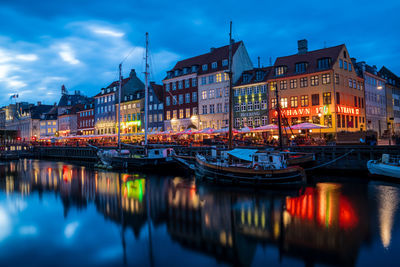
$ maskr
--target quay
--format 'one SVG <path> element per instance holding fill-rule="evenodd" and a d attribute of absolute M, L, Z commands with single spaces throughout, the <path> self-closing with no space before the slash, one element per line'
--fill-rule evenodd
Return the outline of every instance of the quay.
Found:
<path fill-rule="evenodd" d="M 366 163 L 370 160 L 376 160 L 381 158 L 382 154 L 400 155 L 400 146 L 373 146 L 351 145 L 335 146 L 295 146 L 285 148 L 294 152 L 314 153 L 318 165 L 333 161 L 333 162 L 325 166 L 323 169 L 357 171 L 367 171 Z M 42 146 L 14 145 L 3 150 L 3 156 L 6 151 L 13 155 L 17 155 L 21 158 L 29 157 L 39 159 L 84 161 L 85 162 L 93 162 L 97 161 L 96 149 L 86 146 Z M 222 146 L 172 146 L 178 155 L 194 156 L 199 153 L 210 155 L 212 148 L 222 149 Z M 247 146 L 242 148 L 266 148 L 258 146 Z M 116 149 L 116 147 L 102 147 L 102 149 Z M 335 160 L 346 154 L 346 156 L 338 160 Z"/>

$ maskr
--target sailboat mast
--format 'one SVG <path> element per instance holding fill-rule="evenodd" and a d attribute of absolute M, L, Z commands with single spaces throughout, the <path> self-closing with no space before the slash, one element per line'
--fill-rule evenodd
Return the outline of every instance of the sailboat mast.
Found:
<path fill-rule="evenodd" d="M 147 146 L 148 142 L 147 134 L 148 128 L 148 87 L 148 34 L 146 31 L 146 43 L 145 68 L 145 120 L 144 118 L 145 124 L 145 135 L 144 139 L 145 143 L 145 146 Z"/>
<path fill-rule="evenodd" d="M 279 97 L 278 93 L 278 89 L 279 88 L 275 87 L 276 104 L 276 108 L 278 121 L 279 139 L 279 142 L 280 150 L 283 150 L 282 130 L 281 127 L 281 113 Z"/>
<path fill-rule="evenodd" d="M 118 98 L 118 107 L 117 111 L 118 117 L 118 150 L 121 151 L 120 133 L 121 125 L 121 113 L 120 115 L 121 110 L 120 106 L 121 100 L 122 80 L 122 76 L 121 71 L 122 67 L 122 63 L 120 63 L 119 66 L 119 81 Z"/>
<path fill-rule="evenodd" d="M 232 82 L 232 33 L 232 20 L 230 23 L 229 43 L 229 73 L 228 71 L 229 79 L 229 123 L 228 144 L 228 148 L 231 149 L 233 148 L 233 135 L 232 131 L 233 125 L 233 101 Z"/>

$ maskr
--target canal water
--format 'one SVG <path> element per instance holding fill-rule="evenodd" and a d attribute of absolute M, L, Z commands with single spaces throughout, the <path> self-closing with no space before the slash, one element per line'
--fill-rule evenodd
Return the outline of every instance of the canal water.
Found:
<path fill-rule="evenodd" d="M 399 218 L 400 187 L 395 184 L 375 182 L 361 182 L 353 177 L 338 179 L 334 177 L 317 177 L 312 184 L 299 189 L 255 191 L 251 189 L 220 187 L 195 181 L 195 177 L 160 176 L 131 173 L 119 173 L 95 170 L 89 166 L 80 166 L 67 163 L 31 160 L 21 160 L 17 162 L 0 163 L 0 265 L 5 266 L 235 266 L 279 266 L 332 265 L 377 266 L 398 265 L 400 258 L 400 235 Z"/>

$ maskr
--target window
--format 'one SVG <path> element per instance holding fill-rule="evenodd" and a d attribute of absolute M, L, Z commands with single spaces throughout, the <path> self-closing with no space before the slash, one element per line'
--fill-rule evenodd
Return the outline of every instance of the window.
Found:
<path fill-rule="evenodd" d="M 201 80 L 201 84 L 203 85 L 207 84 L 207 80 L 206 77 L 202 77 Z"/>
<path fill-rule="evenodd" d="M 166 90 L 166 92 L 169 92 L 170 90 L 170 85 L 168 82 L 165 86 Z"/>
<path fill-rule="evenodd" d="M 321 58 L 323 59 L 318 59 L 317 63 L 318 67 L 318 69 L 329 69 L 331 65 L 331 58 Z"/>
<path fill-rule="evenodd" d="M 217 73 L 219 74 L 216 74 L 216 82 L 221 82 L 222 81 L 222 77 L 221 73 Z"/>
<path fill-rule="evenodd" d="M 173 105 L 177 105 L 177 100 L 176 96 L 172 96 L 173 104 Z"/>
<path fill-rule="evenodd" d="M 307 87 L 308 85 L 308 81 L 307 77 L 303 77 L 305 78 L 300 78 L 300 87 Z"/>
<path fill-rule="evenodd" d="M 340 104 L 341 101 L 340 100 L 340 93 L 338 92 L 336 92 L 336 102 L 339 106 Z"/>
<path fill-rule="evenodd" d="M 308 95 L 304 95 L 300 97 L 301 99 L 301 107 L 307 107 L 309 105 L 308 100 Z"/>
<path fill-rule="evenodd" d="M 297 79 L 294 79 L 290 80 L 290 89 L 298 88 L 297 87 Z"/>
<path fill-rule="evenodd" d="M 357 107 L 357 102 L 358 104 L 357 98 L 358 97 L 354 96 L 354 106 Z"/>
<path fill-rule="evenodd" d="M 239 128 L 240 126 L 240 118 L 236 118 L 235 121 L 235 128 Z"/>
<path fill-rule="evenodd" d="M 296 96 L 292 96 L 291 98 L 290 96 L 290 101 L 292 109 L 293 108 L 297 108 L 298 106 L 298 97 Z"/>
<path fill-rule="evenodd" d="M 247 111 L 252 111 L 253 109 L 253 104 L 250 100 L 247 104 Z"/>
<path fill-rule="evenodd" d="M 313 94 L 312 97 L 312 106 L 320 105 L 319 104 L 319 94 Z"/>
<path fill-rule="evenodd" d="M 339 113 L 337 116 L 337 127 L 340 128 L 341 128 L 341 116 Z"/>
<path fill-rule="evenodd" d="M 247 125 L 250 127 L 253 127 L 253 118 L 251 117 L 249 117 L 247 121 Z"/>
<path fill-rule="evenodd" d="M 184 111 L 185 110 L 181 109 L 179 111 L 179 117 L 180 119 L 184 118 Z"/>
<path fill-rule="evenodd" d="M 285 74 L 286 74 L 287 70 L 287 66 L 279 66 L 275 68 L 275 75 L 277 76 L 281 76 Z"/>
<path fill-rule="evenodd" d="M 320 124 L 320 117 L 318 116 L 312 116 L 312 123 L 316 124 Z"/>
<path fill-rule="evenodd" d="M 285 96 L 285 98 L 281 98 L 281 102 L 280 105 L 281 103 L 281 108 L 287 108 L 288 106 L 288 100 Z"/>
<path fill-rule="evenodd" d="M 205 91 L 202 91 L 202 98 L 200 99 L 205 100 L 207 99 L 207 90 L 203 90 Z"/>
<path fill-rule="evenodd" d="M 338 84 L 339 84 L 339 74 L 335 74 L 335 83 Z"/>
<path fill-rule="evenodd" d="M 243 83 L 245 83 L 249 82 L 250 78 L 250 75 L 248 74 L 243 74 Z"/>
<path fill-rule="evenodd" d="M 226 114 L 229 110 L 229 104 L 230 103 L 226 102 L 224 104 L 224 111 Z"/>
<path fill-rule="evenodd" d="M 254 94 L 258 94 L 259 92 L 259 86 L 255 86 L 253 89 Z"/>
<path fill-rule="evenodd" d="M 306 71 L 307 63 L 305 62 L 299 62 L 301 63 L 296 63 L 295 65 L 295 69 L 296 73 L 302 73 Z"/>
<path fill-rule="evenodd" d="M 291 125 L 299 124 L 298 123 L 298 117 L 292 117 L 291 120 Z"/>
<path fill-rule="evenodd" d="M 193 92 L 192 95 L 192 102 L 197 102 L 197 92 Z"/>
<path fill-rule="evenodd" d="M 224 73 L 224 79 L 225 81 L 229 81 L 229 74 L 228 73 Z"/>
<path fill-rule="evenodd" d="M 324 115 L 324 125 L 329 127 L 330 129 L 332 126 L 332 115 Z"/>
<path fill-rule="evenodd" d="M 228 59 L 224 59 L 222 62 L 222 66 L 228 66 Z"/>
<path fill-rule="evenodd" d="M 255 117 L 254 120 L 254 126 L 256 127 L 260 126 L 260 117 Z"/>
<path fill-rule="evenodd" d="M 261 108 L 262 110 L 266 110 L 267 108 L 267 100 L 262 100 L 261 103 Z M 276 98 L 275 100 L 275 104 L 274 107 L 276 104 Z"/>
<path fill-rule="evenodd" d="M 249 87 L 247 89 L 247 95 L 251 95 L 252 93 L 252 89 L 253 88 Z"/>
<path fill-rule="evenodd" d="M 259 101 L 255 101 L 254 104 L 254 110 L 259 110 L 260 108 L 260 102 Z"/>
<path fill-rule="evenodd" d="M 167 111 L 166 114 L 166 119 L 168 120 L 172 119 L 171 118 L 170 114 L 171 115 L 170 111 Z"/>
<path fill-rule="evenodd" d="M 319 83 L 319 76 L 311 76 L 310 82 L 311 84 L 311 86 L 317 86 Z"/>
<path fill-rule="evenodd" d="M 271 101 L 271 108 L 275 109 L 277 104 L 276 98 L 272 98 Z"/>
<path fill-rule="evenodd" d="M 192 87 L 193 87 L 197 86 L 197 78 L 192 78 Z"/>
<path fill-rule="evenodd" d="M 264 74 L 260 71 L 259 71 L 257 72 L 256 73 L 256 80 L 258 81 L 262 80 L 263 76 L 262 74 Z"/>
<path fill-rule="evenodd" d="M 208 66 L 209 65 L 206 64 L 202 65 L 202 69 L 203 71 L 207 71 L 208 70 Z"/>
<path fill-rule="evenodd" d="M 348 65 L 347 61 L 344 61 L 344 70 L 347 70 L 347 65 Z"/>
<path fill-rule="evenodd" d="M 217 106 L 217 113 L 222 113 L 222 103 L 218 103 Z"/>
<path fill-rule="evenodd" d="M 185 114 L 186 112 L 186 118 L 190 118 L 190 108 L 186 108 Z"/>
<path fill-rule="evenodd" d="M 179 103 L 180 105 L 183 104 L 183 94 L 180 94 L 179 97 Z"/>
<path fill-rule="evenodd" d="M 217 88 L 216 91 L 216 96 L 217 98 L 221 98 L 223 94 L 222 91 L 222 89 L 221 88 Z"/>
<path fill-rule="evenodd" d="M 339 67 L 342 68 L 343 68 L 343 61 L 341 58 L 339 61 Z"/>
<path fill-rule="evenodd" d="M 350 88 L 354 87 L 353 86 L 352 79 L 348 79 L 348 83 Z"/>
<path fill-rule="evenodd" d="M 240 106 L 237 102 L 235 105 L 235 109 L 233 109 L 237 112 L 241 111 L 240 110 Z"/>
<path fill-rule="evenodd" d="M 212 62 L 212 69 L 218 68 L 217 67 L 217 62 Z"/>
<path fill-rule="evenodd" d="M 246 111 L 246 104 L 247 103 L 243 102 L 241 104 L 241 111 Z"/>
<path fill-rule="evenodd" d="M 188 78 L 186 81 L 185 79 L 185 88 L 189 88 L 190 86 L 190 82 Z"/>
<path fill-rule="evenodd" d="M 193 107 L 193 110 L 192 115 L 197 115 L 198 113 L 198 108 L 197 107 Z"/>
<path fill-rule="evenodd" d="M 212 75 L 211 74 L 208 78 L 210 84 L 214 82 L 214 76 Z"/>
<path fill-rule="evenodd" d="M 202 114 L 207 114 L 207 105 L 202 105 Z"/>
<path fill-rule="evenodd" d="M 239 96 L 240 89 L 234 89 L 234 95 L 235 97 Z"/>
<path fill-rule="evenodd" d="M 350 62 L 348 66 L 349 67 L 349 71 L 352 71 L 352 64 Z"/>
<path fill-rule="evenodd" d="M 268 117 L 266 116 L 262 116 L 262 123 L 263 127 L 265 125 L 267 125 L 268 121 Z"/>
<path fill-rule="evenodd" d="M 330 82 L 330 74 L 322 74 L 322 84 L 329 84 Z"/>
<path fill-rule="evenodd" d="M 215 97 L 215 89 L 210 89 L 209 92 L 209 99 L 214 99 Z"/>
<path fill-rule="evenodd" d="M 240 90 L 241 96 L 244 96 L 246 93 L 246 88 L 242 88 L 240 89 L 241 91 Z"/>
<path fill-rule="evenodd" d="M 266 91 L 267 85 L 262 85 L 261 88 L 261 93 L 266 93 Z"/>
<path fill-rule="evenodd" d="M 172 90 L 176 90 L 176 82 L 173 82 L 172 85 Z"/>
<path fill-rule="evenodd" d="M 277 86 L 277 82 L 271 82 L 270 85 L 270 90 L 272 91 L 276 90 Z"/>
<path fill-rule="evenodd" d="M 185 96 L 185 101 L 186 103 L 190 103 L 190 93 L 186 93 Z"/>
<path fill-rule="evenodd" d="M 285 79 L 284 81 L 280 81 L 280 89 L 283 90 L 287 89 L 287 82 Z"/>
<path fill-rule="evenodd" d="M 149 123 L 152 123 L 152 115 L 149 115 L 148 117 Z"/>
<path fill-rule="evenodd" d="M 183 82 L 181 79 L 178 83 L 178 87 L 179 89 L 183 89 Z"/>
<path fill-rule="evenodd" d="M 331 93 L 329 92 L 325 93 L 323 93 L 323 103 L 324 105 L 328 105 L 331 104 Z"/>

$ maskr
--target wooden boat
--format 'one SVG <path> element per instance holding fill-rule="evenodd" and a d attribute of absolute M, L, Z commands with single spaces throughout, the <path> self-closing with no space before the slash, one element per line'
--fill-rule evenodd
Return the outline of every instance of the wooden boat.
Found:
<path fill-rule="evenodd" d="M 213 180 L 220 183 L 236 184 L 261 185 L 295 185 L 303 184 L 305 180 L 305 176 L 304 169 L 299 166 L 287 166 L 287 160 L 284 154 L 277 152 L 269 152 L 264 151 L 260 152 L 257 152 L 252 155 L 252 161 L 249 163 L 232 159 L 217 161 L 208 159 L 201 155 L 196 155 L 196 175 L 197 175 L 209 180 Z"/>
<path fill-rule="evenodd" d="M 400 156 L 392 156 L 388 154 L 383 154 L 381 160 L 371 160 L 367 162 L 367 167 L 369 171 L 371 174 L 385 176 L 395 178 L 400 178 Z"/>

